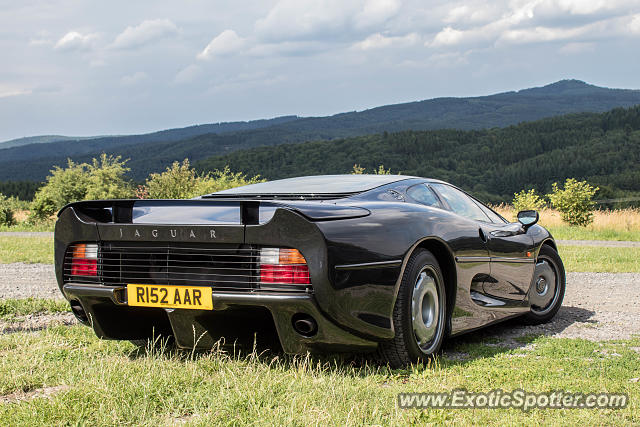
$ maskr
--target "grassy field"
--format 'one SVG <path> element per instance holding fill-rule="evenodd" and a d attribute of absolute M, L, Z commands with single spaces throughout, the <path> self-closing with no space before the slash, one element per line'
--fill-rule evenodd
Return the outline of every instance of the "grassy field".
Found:
<path fill-rule="evenodd" d="M 70 311 L 70 307 L 66 300 L 56 300 L 37 298 L 27 298 L 23 299 L 0 299 L 0 320 L 11 321 L 23 316 L 31 314 L 50 314 Z"/>
<path fill-rule="evenodd" d="M 548 228 L 556 239 L 571 240 L 606 240 L 629 241 L 640 241 L 640 209 L 600 210 L 594 212 L 594 222 L 590 225 L 586 227 L 582 227 L 570 226 L 561 220 L 559 212 L 552 209 L 544 209 L 540 211 L 540 224 Z M 511 206 L 502 205 L 493 208 L 503 216 L 509 220 L 515 220 L 516 213 Z"/>
<path fill-rule="evenodd" d="M 47 237 L 35 236 L 27 237 L 0 236 L 0 263 L 11 263 L 16 262 L 53 264 L 53 237 Z"/>
<path fill-rule="evenodd" d="M 585 246 L 568 246 L 561 245 L 558 249 L 567 272 L 608 272 L 612 273 L 633 272 L 640 272 L 640 248 L 636 248 L 624 247 L 620 248 Z"/>
<path fill-rule="evenodd" d="M 447 351 L 464 355 L 465 359 L 441 357 L 429 367 L 421 365 L 405 370 L 392 370 L 358 361 L 286 356 L 269 352 L 231 355 L 217 351 L 202 353 L 182 352 L 138 351 L 129 343 L 97 340 L 88 327 L 52 327 L 41 332 L 0 335 L 0 403 L 0 420 L 9 425 L 107 425 L 246 424 L 307 425 L 382 424 L 402 425 L 408 423 L 499 424 L 627 425 L 640 423 L 640 391 L 633 379 L 640 376 L 640 339 L 604 343 L 540 337 L 523 339 L 524 348 L 508 349 L 495 342 L 469 339 L 453 341 Z M 536 409 L 526 412 L 516 409 L 403 410 L 397 407 L 396 396 L 399 392 L 448 391 L 462 387 L 475 392 L 502 389 L 506 391 L 522 388 L 533 392 L 552 391 L 628 393 L 631 404 L 624 409 Z M 29 391 L 55 386 L 57 391 L 45 398 L 29 398 Z"/>
<path fill-rule="evenodd" d="M 448 342 L 444 354 L 427 366 L 422 365 L 403 370 L 391 370 L 360 358 L 293 357 L 260 349 L 251 353 L 199 352 L 149 349 L 141 351 L 128 342 L 103 341 L 96 338 L 91 329 L 79 325 L 52 327 L 38 331 L 0 334 L 0 425 L 206 425 L 217 424 L 345 425 L 467 424 L 568 425 L 640 425 L 640 338 L 599 343 L 582 340 L 531 336 L 519 339 L 520 347 L 513 349 L 495 338 L 468 335 Z M 474 392 L 523 389 L 532 392 L 556 391 L 628 393 L 631 402 L 625 409 L 536 409 L 525 412 L 519 409 L 399 409 L 396 395 L 401 392 L 443 392 L 459 388 Z M 612 248 L 573 246 L 559 246 L 567 271 L 640 272 L 640 248 Z M 19 238 L 0 235 L 0 263 L 23 261 L 52 263 L 53 239 L 49 237 Z M 26 315 L 36 313 L 50 314 L 69 311 L 66 303 L 40 299 L 0 300 L 0 321 L 11 324 Z"/>

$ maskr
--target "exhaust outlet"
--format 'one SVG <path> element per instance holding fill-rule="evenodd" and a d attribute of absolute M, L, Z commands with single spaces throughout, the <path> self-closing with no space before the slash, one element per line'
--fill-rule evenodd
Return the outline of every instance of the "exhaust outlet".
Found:
<path fill-rule="evenodd" d="M 71 308 L 71 310 L 74 315 L 81 323 L 88 324 L 89 320 L 87 315 L 85 311 L 79 301 L 75 300 L 70 300 L 72 301 L 69 301 Z"/>
<path fill-rule="evenodd" d="M 292 324 L 295 331 L 304 337 L 308 338 L 313 336 L 317 334 L 318 328 L 317 322 L 309 315 L 302 313 L 296 313 L 292 318 Z"/>

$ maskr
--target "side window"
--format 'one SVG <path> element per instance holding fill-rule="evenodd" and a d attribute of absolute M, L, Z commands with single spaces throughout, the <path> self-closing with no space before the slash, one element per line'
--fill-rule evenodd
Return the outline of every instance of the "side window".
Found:
<path fill-rule="evenodd" d="M 489 219 L 475 202 L 464 193 L 448 185 L 440 184 L 431 184 L 436 190 L 445 200 L 453 212 L 457 214 L 477 221 L 490 222 Z"/>
<path fill-rule="evenodd" d="M 481 202 L 477 201 L 476 201 L 478 205 L 489 218 L 493 223 L 500 224 L 505 224 L 506 222 L 498 215 L 490 209 L 482 204 Z"/>
<path fill-rule="evenodd" d="M 423 184 L 418 184 L 411 187 L 407 190 L 407 194 L 413 199 L 419 203 L 425 205 L 433 207 L 442 208 L 440 203 L 433 191 Z"/>

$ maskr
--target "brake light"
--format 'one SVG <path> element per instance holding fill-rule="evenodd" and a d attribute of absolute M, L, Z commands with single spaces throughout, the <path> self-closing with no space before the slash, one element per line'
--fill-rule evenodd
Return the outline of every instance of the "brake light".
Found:
<path fill-rule="evenodd" d="M 76 276 L 97 276 L 98 244 L 77 244 L 72 247 L 71 275 Z"/>
<path fill-rule="evenodd" d="M 297 249 L 281 248 L 262 248 L 260 256 L 260 282 L 265 283 L 294 284 L 310 284 L 309 270 L 304 257 Z"/>

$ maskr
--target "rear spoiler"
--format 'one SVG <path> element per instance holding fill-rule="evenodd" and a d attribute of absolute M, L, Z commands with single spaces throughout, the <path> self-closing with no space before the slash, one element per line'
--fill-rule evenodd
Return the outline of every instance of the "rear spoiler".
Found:
<path fill-rule="evenodd" d="M 58 217 L 65 209 L 73 209 L 80 218 L 87 222 L 110 223 L 171 224 L 221 224 L 254 225 L 266 223 L 272 218 L 277 209 L 287 209 L 297 212 L 312 221 L 326 221 L 364 217 L 370 214 L 369 210 L 359 207 L 322 202 L 294 201 L 266 201 L 227 199 L 189 199 L 185 200 L 139 199 L 119 199 L 75 202 L 67 205 L 58 212 Z"/>

